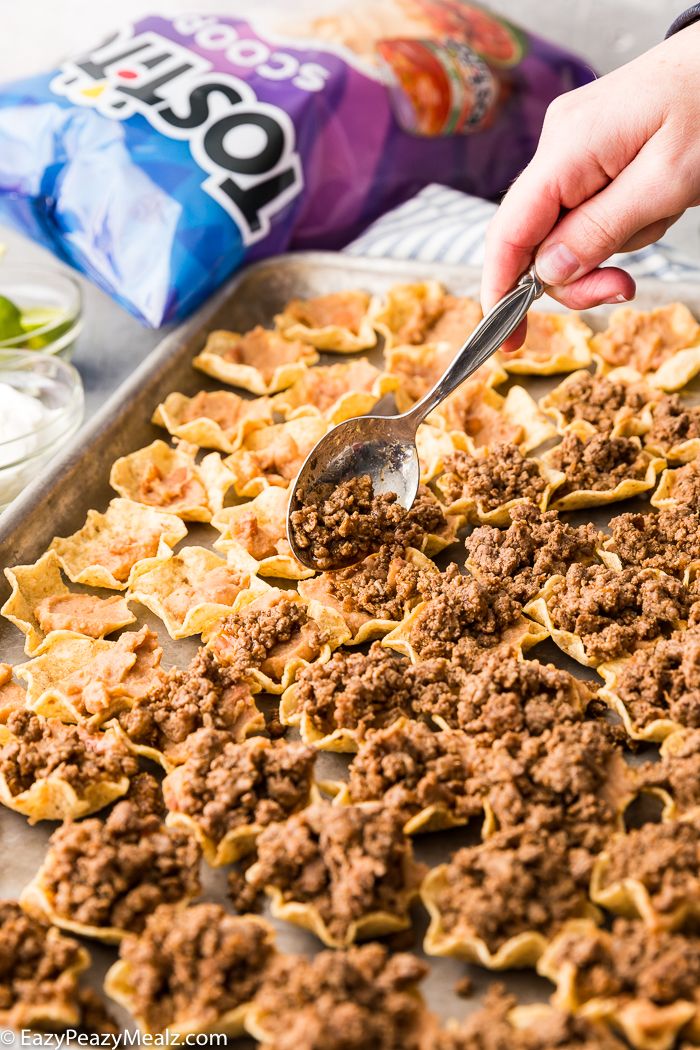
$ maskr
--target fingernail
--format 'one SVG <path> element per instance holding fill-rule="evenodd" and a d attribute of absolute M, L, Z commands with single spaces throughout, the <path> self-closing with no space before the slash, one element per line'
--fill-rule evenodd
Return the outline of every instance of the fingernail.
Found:
<path fill-rule="evenodd" d="M 629 301 L 628 297 L 621 293 L 603 301 L 603 304 L 611 304 L 609 305 L 625 303 Z"/>
<path fill-rule="evenodd" d="M 581 267 L 580 261 L 567 246 L 562 243 L 556 243 L 548 246 L 539 253 L 535 260 L 536 272 L 545 284 L 552 285 L 560 285 L 570 279 Z"/>

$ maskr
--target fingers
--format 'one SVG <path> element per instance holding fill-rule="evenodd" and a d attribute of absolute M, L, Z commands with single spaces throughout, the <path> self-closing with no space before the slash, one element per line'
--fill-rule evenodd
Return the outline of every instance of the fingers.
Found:
<path fill-rule="evenodd" d="M 547 287 L 548 294 L 569 309 L 578 310 L 589 309 L 602 304 L 623 303 L 632 299 L 636 292 L 636 286 L 632 277 L 623 270 L 616 267 L 599 267 L 568 285 Z"/>
<path fill-rule="evenodd" d="M 548 294 L 569 309 L 583 310 L 604 304 L 621 304 L 634 298 L 636 287 L 633 278 L 624 271 L 614 266 L 596 269 L 569 285 L 547 288 Z M 526 327 L 524 322 L 503 345 L 500 350 L 507 353 L 518 349 L 525 340 Z"/>
<path fill-rule="evenodd" d="M 484 311 L 488 311 L 502 296 L 514 286 L 518 278 L 530 264 L 537 247 L 552 229 L 559 216 L 561 202 L 555 190 L 548 186 L 543 188 L 539 175 L 539 163 L 534 161 L 518 178 L 504 198 L 487 231 L 485 260 L 483 269 L 481 298 Z"/>
<path fill-rule="evenodd" d="M 531 262 L 538 247 L 559 221 L 562 210 L 573 208 L 596 193 L 614 177 L 628 159 L 620 153 L 620 137 L 615 127 L 600 121 L 598 106 L 590 99 L 589 90 L 598 91 L 597 85 L 590 85 L 557 98 L 548 109 L 537 150 L 531 162 L 513 184 L 503 200 L 487 231 L 485 259 L 482 280 L 482 306 L 486 311 L 511 288 Z M 598 156 L 606 157 L 606 166 L 598 160 Z M 632 157 L 639 146 L 632 143 Z M 575 127 L 581 142 L 572 132 Z"/>
<path fill-rule="evenodd" d="M 535 257 L 536 270 L 547 285 L 558 286 L 572 283 L 597 267 L 625 245 L 643 229 L 662 223 L 670 215 L 677 213 L 674 180 L 659 173 L 658 164 L 646 149 L 609 185 L 564 216 L 540 246 Z"/>

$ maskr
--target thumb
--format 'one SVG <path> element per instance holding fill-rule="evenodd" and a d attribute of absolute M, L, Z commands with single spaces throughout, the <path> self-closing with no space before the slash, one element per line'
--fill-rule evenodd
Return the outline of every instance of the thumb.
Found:
<path fill-rule="evenodd" d="M 537 272 L 546 284 L 556 286 L 567 285 L 589 273 L 621 249 L 641 230 L 671 215 L 679 209 L 674 196 L 673 180 L 667 172 L 660 178 L 657 164 L 648 164 L 640 154 L 613 182 L 564 216 L 539 247 L 535 260 Z"/>

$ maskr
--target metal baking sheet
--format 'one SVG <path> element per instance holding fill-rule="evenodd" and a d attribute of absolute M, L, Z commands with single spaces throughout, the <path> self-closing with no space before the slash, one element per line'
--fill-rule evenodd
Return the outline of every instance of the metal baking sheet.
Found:
<path fill-rule="evenodd" d="M 155 406 L 173 389 L 189 394 L 218 385 L 191 367 L 192 357 L 201 350 L 209 331 L 220 328 L 243 331 L 257 324 L 271 325 L 273 316 L 290 298 L 311 296 L 357 287 L 381 294 L 397 281 L 440 280 L 455 294 L 478 295 L 479 271 L 464 267 L 366 259 L 321 252 L 291 254 L 251 266 L 222 289 L 212 300 L 160 344 L 52 465 L 47 476 L 35 481 L 0 519 L 0 566 L 35 562 L 55 535 L 68 535 L 81 526 L 89 508 L 103 509 L 114 494 L 107 483 L 112 460 L 165 435 L 149 421 Z M 481 991 L 494 980 L 503 981 L 524 1002 L 547 999 L 552 985 L 528 971 L 494 974 L 452 959 L 428 959 L 431 969 L 423 988 L 429 1005 L 442 1017 L 462 1017 L 477 1007 Z M 0 847 L 6 860 L 0 869 L 0 896 L 16 897 L 38 868 L 55 825 L 46 823 L 30 828 L 22 816 L 0 807 Z M 648 308 L 674 300 L 684 301 L 696 314 L 700 314 L 700 289 L 694 284 L 640 280 L 636 307 Z M 415 838 L 416 857 L 432 865 L 443 862 L 456 847 L 477 841 L 477 832 L 458 829 Z M 164 665 L 187 662 L 199 639 L 171 642 L 160 622 L 149 614 L 138 618 L 157 630 L 165 652 Z M 275 919 L 280 950 L 311 954 L 320 948 L 314 936 Z M 23 637 L 8 621 L 0 621 L 0 652 L 2 660 L 16 664 L 24 660 Z M 88 979 L 98 988 L 117 950 L 86 942 L 94 961 Z M 568 659 L 549 641 L 532 651 L 539 659 L 557 663 L 580 676 L 594 677 L 594 673 Z M 225 871 L 203 868 L 204 898 L 225 903 Z M 640 501 L 628 501 L 603 511 L 580 512 L 575 516 L 604 528 L 613 514 L 645 505 Z M 536 399 L 562 379 L 515 376 L 511 382 L 522 382 Z M 319 775 L 337 777 L 349 760 L 341 756 L 319 755 Z M 474 980 L 476 994 L 466 1003 L 454 994 L 454 984 L 467 972 Z M 210 545 L 216 534 L 209 526 L 191 525 L 186 542 Z M 414 910 L 415 951 L 419 953 L 428 918 L 418 904 Z M 582 314 L 593 329 L 604 328 L 611 306 Z M 114 1011 L 125 1029 L 135 1030 L 126 1013 L 115 1006 Z M 0 582 L 0 603 L 10 591 L 4 578 Z M 440 560 L 459 560 L 457 547 Z M 337 355 L 323 354 L 322 363 L 338 359 Z M 366 355 L 380 364 L 379 350 Z M 540 309 L 548 308 L 546 299 L 538 304 Z M 242 1039 L 236 1046 L 251 1045 Z"/>

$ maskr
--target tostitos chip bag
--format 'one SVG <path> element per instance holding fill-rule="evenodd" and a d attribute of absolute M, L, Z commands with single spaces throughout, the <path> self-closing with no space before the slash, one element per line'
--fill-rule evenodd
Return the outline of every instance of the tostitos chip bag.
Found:
<path fill-rule="evenodd" d="M 576 57 L 463 0 L 356 0 L 333 15 L 303 20 L 290 9 L 263 30 L 247 19 L 200 15 L 145 18 L 53 72 L 10 85 L 0 91 L 0 218 L 55 251 L 152 327 L 185 316 L 243 262 L 291 248 L 340 248 L 383 212 L 435 180 L 486 198 L 500 194 L 533 154 L 545 111 L 552 98 L 593 78 L 592 72 Z"/>

